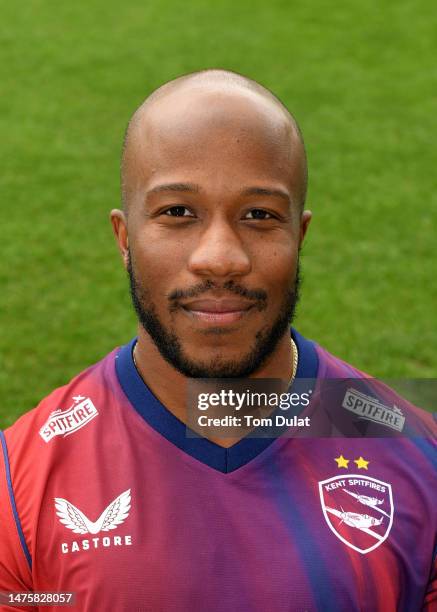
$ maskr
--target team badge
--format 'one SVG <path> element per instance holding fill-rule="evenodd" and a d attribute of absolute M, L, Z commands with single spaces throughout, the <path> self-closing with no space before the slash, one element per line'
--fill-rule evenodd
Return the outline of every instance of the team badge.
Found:
<path fill-rule="evenodd" d="M 319 482 L 320 501 L 325 519 L 332 532 L 345 544 L 360 553 L 365 554 L 370 552 L 379 546 L 387 539 L 393 523 L 394 505 L 391 485 L 371 477 L 361 475 L 350 474 L 336 476 Z"/>

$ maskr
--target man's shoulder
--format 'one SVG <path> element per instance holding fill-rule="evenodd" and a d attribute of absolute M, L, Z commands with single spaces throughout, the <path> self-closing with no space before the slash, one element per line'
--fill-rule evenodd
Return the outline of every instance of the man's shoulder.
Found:
<path fill-rule="evenodd" d="M 39 508 L 49 486 L 65 484 L 70 481 L 77 487 L 83 486 L 87 478 L 87 459 L 95 452 L 96 442 L 101 434 L 101 428 L 106 407 L 111 405 L 111 399 L 116 391 L 115 360 L 117 348 L 98 362 L 85 369 L 66 384 L 52 391 L 32 410 L 22 416 L 10 427 L 0 434 L 0 520 L 13 541 L 11 549 L 20 545 L 29 565 L 36 541 L 34 531 L 39 519 Z"/>
<path fill-rule="evenodd" d="M 420 407 L 421 397 L 428 397 L 433 394 L 425 391 L 435 382 L 427 380 L 384 379 L 377 378 L 355 367 L 316 344 L 319 361 L 318 379 L 325 381 L 326 388 L 338 387 L 333 396 L 340 399 L 340 406 L 353 414 L 362 422 L 371 422 L 375 425 L 379 425 L 385 430 L 390 426 L 402 435 L 424 437 L 433 441 L 437 440 L 437 405 L 426 404 L 426 410 Z"/>
<path fill-rule="evenodd" d="M 18 444 L 23 445 L 29 435 L 39 434 L 38 437 L 47 443 L 54 437 L 60 435 L 68 435 L 93 418 L 98 412 L 99 397 L 110 389 L 114 382 L 114 363 L 118 347 L 104 357 L 75 376 L 67 383 L 55 389 L 40 401 L 36 407 L 22 415 L 14 424 L 3 431 L 8 445 Z"/>

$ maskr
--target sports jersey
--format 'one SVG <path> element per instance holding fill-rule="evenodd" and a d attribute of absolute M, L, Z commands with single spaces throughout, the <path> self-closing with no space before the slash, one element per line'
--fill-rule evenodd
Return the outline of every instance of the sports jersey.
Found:
<path fill-rule="evenodd" d="M 3 454 L 0 464 L 0 592 L 30 591 L 75 592 L 74 608 L 81 611 L 210 612 L 416 611 L 437 609 L 436 537 L 436 425 L 431 415 L 398 398 L 394 406 L 390 390 L 381 384 L 364 393 L 349 383 L 336 408 L 342 416 L 340 426 L 315 396 L 299 413 L 299 418 L 309 417 L 327 435 L 282 435 L 276 438 L 247 436 L 228 449 L 200 437 L 187 437 L 185 426 L 159 402 L 138 374 L 131 355 L 135 340 L 112 353 L 51 394 L 1 435 Z M 292 330 L 299 354 L 297 382 L 301 379 L 364 379 L 360 372 Z M 378 408 L 370 418 L 358 418 L 356 408 L 368 396 Z M 357 422 L 362 429 L 349 436 L 349 429 Z"/>

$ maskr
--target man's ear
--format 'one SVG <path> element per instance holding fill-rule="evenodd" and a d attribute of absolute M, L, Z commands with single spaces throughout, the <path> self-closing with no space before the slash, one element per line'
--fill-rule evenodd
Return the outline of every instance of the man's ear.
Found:
<path fill-rule="evenodd" d="M 128 236 L 127 221 L 125 213 L 121 210 L 117 209 L 113 209 L 110 214 L 110 218 L 118 246 L 119 250 L 121 254 L 124 265 L 126 269 L 128 265 L 129 255 L 129 245 Z"/>
<path fill-rule="evenodd" d="M 302 214 L 301 220 L 300 231 L 300 237 L 299 246 L 302 246 L 302 244 L 308 229 L 308 227 L 312 218 L 312 212 L 309 210 L 305 210 Z"/>

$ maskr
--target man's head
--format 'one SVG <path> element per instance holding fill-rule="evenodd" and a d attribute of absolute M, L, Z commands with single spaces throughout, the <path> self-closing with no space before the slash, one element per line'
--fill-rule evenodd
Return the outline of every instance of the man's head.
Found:
<path fill-rule="evenodd" d="M 130 279 L 133 302 L 143 328 L 166 360 L 186 376 L 246 376 L 260 368 L 287 334 L 297 299 L 298 271 L 298 252 L 311 216 L 308 211 L 303 212 L 307 181 L 305 151 L 298 127 L 289 112 L 273 94 L 255 82 L 227 71 L 211 70 L 185 76 L 165 84 L 151 95 L 134 114 L 127 129 L 122 160 L 123 211 L 112 211 L 112 222 Z"/>

